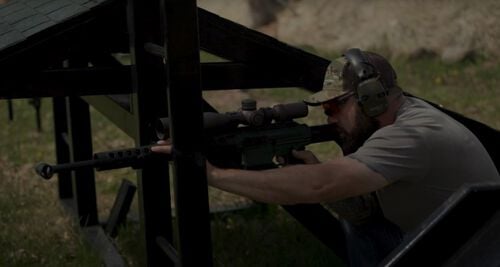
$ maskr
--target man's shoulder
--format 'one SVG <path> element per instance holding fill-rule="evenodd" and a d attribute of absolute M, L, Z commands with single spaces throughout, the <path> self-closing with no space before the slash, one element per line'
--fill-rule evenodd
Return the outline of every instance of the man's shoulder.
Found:
<path fill-rule="evenodd" d="M 422 134 L 435 134 L 442 135 L 448 132 L 455 135 L 467 135 L 471 134 L 469 130 L 459 122 L 449 116 L 421 99 L 407 96 L 405 101 L 398 112 L 396 119 L 394 123 L 395 128 L 404 128 L 408 130 L 409 128 Z"/>
<path fill-rule="evenodd" d="M 397 114 L 395 122 L 388 126 L 381 128 L 370 137 L 371 141 L 380 142 L 380 140 L 386 140 L 385 144 L 404 143 L 414 147 L 421 149 L 432 147 L 432 149 L 446 149 L 447 146 L 453 146 L 466 143 L 473 146 L 481 146 L 481 144 L 472 132 L 459 122 L 422 100 L 411 97 L 407 97 Z"/>
<path fill-rule="evenodd" d="M 412 97 L 407 96 L 397 113 L 394 123 L 391 124 L 385 127 L 380 128 L 372 137 L 394 137 L 394 135 L 404 137 L 418 138 L 424 135 L 430 134 L 441 131 L 448 123 L 444 113 L 440 115 L 440 111 L 423 101 Z"/>
<path fill-rule="evenodd" d="M 460 157 L 464 157 L 464 153 L 473 157 L 480 155 L 481 158 L 487 158 L 487 154 L 483 146 L 479 140 L 466 126 L 424 101 L 413 97 L 408 97 L 401 109 L 395 122 L 386 134 L 393 136 L 403 136 L 400 140 L 410 142 L 416 146 L 425 147 L 428 153 L 434 155 L 445 155 L 449 158 Z M 456 152 L 461 151 L 461 153 Z"/>
<path fill-rule="evenodd" d="M 396 119 L 395 124 L 407 124 L 420 125 L 425 126 L 430 123 L 438 123 L 452 119 L 442 112 L 432 106 L 426 102 L 420 99 L 412 97 L 406 96 L 404 102 L 398 111 Z"/>

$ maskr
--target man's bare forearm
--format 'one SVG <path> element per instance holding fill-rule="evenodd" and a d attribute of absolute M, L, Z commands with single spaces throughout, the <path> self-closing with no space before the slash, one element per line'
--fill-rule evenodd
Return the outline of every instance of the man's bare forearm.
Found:
<path fill-rule="evenodd" d="M 387 184 L 387 180 L 383 177 L 356 160 L 344 157 L 339 158 L 323 163 L 318 163 L 317 159 L 303 154 L 298 158 L 308 157 L 311 164 L 294 165 L 288 167 L 255 171 L 235 169 L 226 169 L 216 168 L 207 161 L 207 178 L 210 185 L 229 192 L 239 194 L 255 200 L 267 203 L 282 204 L 311 203 L 330 202 L 378 190 Z M 150 149 L 155 152 L 169 154 L 173 151 L 169 143 L 163 141 Z M 298 157 L 300 153 L 295 153 Z"/>
<path fill-rule="evenodd" d="M 318 164 L 314 165 L 297 165 L 276 169 L 272 169 L 260 171 L 254 171 L 234 169 L 224 169 L 214 168 L 208 172 L 209 180 L 209 184 L 220 189 L 245 196 L 255 200 L 268 203 L 283 204 L 310 203 L 320 202 L 325 192 L 326 186 L 332 186 L 334 179 L 329 171 L 330 167 L 326 164 Z"/>
<path fill-rule="evenodd" d="M 350 158 L 339 158 L 324 163 L 301 165 L 295 165 L 288 167 L 258 171 L 253 171 L 233 169 L 219 169 L 208 164 L 207 172 L 209 184 L 220 189 L 245 196 L 258 201 L 277 204 L 316 203 L 327 202 L 333 202 L 346 198 L 363 194 L 377 190 L 387 185 L 387 180 L 379 174 L 371 170 L 363 164 Z"/>

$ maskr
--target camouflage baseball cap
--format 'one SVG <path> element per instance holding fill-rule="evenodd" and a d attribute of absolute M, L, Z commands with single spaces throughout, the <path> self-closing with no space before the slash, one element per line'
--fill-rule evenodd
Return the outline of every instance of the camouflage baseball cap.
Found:
<path fill-rule="evenodd" d="M 343 70 L 347 62 L 346 57 L 339 57 L 330 63 L 326 71 L 322 90 L 310 96 L 303 100 L 307 104 L 312 106 L 316 106 L 333 99 L 348 92 L 343 89 Z"/>
<path fill-rule="evenodd" d="M 312 106 L 319 105 L 328 101 L 336 98 L 354 89 L 361 81 L 352 68 L 345 68 L 348 64 L 347 59 L 343 56 L 331 62 L 327 69 L 322 90 L 310 96 L 304 100 L 305 103 Z M 395 88 L 402 90 L 398 85 L 397 80 L 397 74 L 389 62 L 382 56 L 372 52 L 364 51 L 364 53 L 368 62 L 376 71 L 379 76 L 379 80 L 386 89 L 391 90 Z"/>

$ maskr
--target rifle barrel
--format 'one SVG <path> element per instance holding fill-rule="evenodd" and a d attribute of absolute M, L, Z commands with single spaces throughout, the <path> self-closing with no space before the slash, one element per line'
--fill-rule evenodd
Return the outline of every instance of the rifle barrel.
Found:
<path fill-rule="evenodd" d="M 98 160 L 86 160 L 84 161 L 80 161 L 72 163 L 66 163 L 54 165 L 52 165 L 45 163 L 39 163 L 36 167 L 35 169 L 38 175 L 47 180 L 51 178 L 54 174 L 59 173 L 64 171 L 68 171 L 75 170 L 88 167 L 94 167 L 98 162 L 99 164 Z"/>

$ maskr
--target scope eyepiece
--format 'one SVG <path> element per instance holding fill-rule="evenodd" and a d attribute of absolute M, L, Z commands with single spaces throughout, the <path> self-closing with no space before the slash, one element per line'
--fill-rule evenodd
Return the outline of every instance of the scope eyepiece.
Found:
<path fill-rule="evenodd" d="M 295 102 L 297 103 L 281 104 L 276 105 L 272 107 L 273 114 L 272 116 L 275 121 L 281 122 L 298 118 L 306 117 L 308 114 L 308 108 L 306 104 L 302 102 Z"/>

